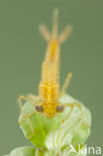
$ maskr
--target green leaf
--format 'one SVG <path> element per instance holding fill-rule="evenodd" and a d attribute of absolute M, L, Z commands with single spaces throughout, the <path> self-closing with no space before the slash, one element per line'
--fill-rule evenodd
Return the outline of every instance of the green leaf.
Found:
<path fill-rule="evenodd" d="M 72 149 L 70 146 L 70 145 L 66 147 L 59 152 L 58 149 L 52 149 L 48 150 L 43 148 L 39 148 L 35 149 L 32 147 L 23 147 L 17 148 L 10 153 L 10 155 L 4 155 L 7 156 L 59 156 L 59 154 L 60 152 L 62 156 L 85 156 L 86 154 L 84 153 L 83 146 L 81 146 L 82 148 L 81 147 L 81 151 L 79 154 L 78 148 L 79 147 L 75 145 L 75 147 L 74 145 Z"/>
<path fill-rule="evenodd" d="M 34 112 L 34 106 L 30 103 L 29 102 L 25 103 L 23 109 L 25 113 L 25 114 L 29 114 L 29 117 L 34 133 L 32 133 L 29 125 L 28 122 L 27 118 L 26 117 L 23 121 L 22 119 L 22 115 L 20 115 L 19 121 L 22 120 L 22 122 L 20 126 L 26 138 L 30 140 L 36 147 L 43 147 L 48 149 L 52 149 L 60 147 L 62 148 L 71 143 L 84 143 L 89 135 L 90 133 L 91 119 L 91 115 L 88 109 L 78 101 L 74 99 L 70 96 L 68 95 L 64 95 L 60 100 L 61 103 L 70 103 L 75 102 L 81 105 L 82 107 L 82 118 L 81 120 L 80 108 L 79 110 L 76 106 L 74 109 L 71 114 L 71 115 L 64 123 L 62 122 L 63 120 L 67 115 L 70 110 L 69 106 L 68 108 L 66 107 L 64 112 L 56 115 L 57 116 L 51 119 L 48 119 L 41 114 L 37 112 Z M 31 138 L 28 138 L 32 135 L 30 134 L 33 134 Z M 35 103 L 37 102 L 36 100 Z"/>
<path fill-rule="evenodd" d="M 9 154 L 11 155 L 4 155 L 7 156 L 35 156 L 35 149 L 31 147 L 22 147 L 18 148 L 14 150 Z"/>

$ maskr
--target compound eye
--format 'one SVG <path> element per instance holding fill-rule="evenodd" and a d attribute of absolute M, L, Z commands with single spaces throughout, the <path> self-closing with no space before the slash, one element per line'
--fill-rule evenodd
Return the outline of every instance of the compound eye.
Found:
<path fill-rule="evenodd" d="M 63 112 L 64 110 L 64 106 L 63 105 L 59 105 L 56 107 L 56 111 L 59 112 Z"/>
<path fill-rule="evenodd" d="M 35 108 L 37 112 L 43 112 L 43 107 L 40 105 L 36 105 Z"/>

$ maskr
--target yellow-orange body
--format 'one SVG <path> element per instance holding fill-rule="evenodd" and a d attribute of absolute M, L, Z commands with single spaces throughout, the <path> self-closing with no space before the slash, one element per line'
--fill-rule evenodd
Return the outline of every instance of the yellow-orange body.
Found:
<path fill-rule="evenodd" d="M 71 27 L 69 27 L 67 26 L 62 33 L 58 36 L 58 28 L 57 24 L 58 14 L 58 10 L 54 11 L 53 26 L 53 30 L 52 34 L 49 33 L 45 26 L 41 25 L 40 30 L 43 36 L 48 43 L 46 54 L 45 58 L 42 64 L 42 70 L 41 79 L 38 90 L 39 90 L 39 104 L 38 102 L 35 106 L 35 111 L 39 112 L 43 114 L 47 117 L 50 118 L 55 116 L 57 114 L 55 113 L 61 112 L 64 110 L 64 106 L 59 102 L 60 97 L 62 96 L 66 89 L 68 83 L 69 83 L 71 76 L 71 72 L 68 76 L 67 79 L 64 84 L 62 91 L 60 91 L 59 78 L 60 59 L 60 46 L 63 41 L 67 38 L 71 31 Z M 19 103 L 22 114 L 24 114 L 22 106 L 22 100 L 26 100 L 32 103 L 34 103 L 33 98 L 30 96 L 24 97 L 26 96 L 21 95 L 20 97 L 19 95 Z M 35 96 L 34 97 L 35 99 Z"/>
<path fill-rule="evenodd" d="M 60 108 L 56 108 L 61 105 L 59 101 L 60 95 L 59 75 L 60 61 L 60 44 L 67 38 L 71 31 L 71 28 L 67 26 L 64 31 L 63 31 L 59 37 L 58 36 L 58 29 L 57 22 L 58 12 L 56 11 L 54 11 L 53 26 L 53 31 L 51 36 L 50 34 L 45 27 L 46 26 L 41 26 L 41 32 L 43 36 L 46 40 L 48 43 L 47 49 L 46 51 L 46 55 L 42 65 L 42 71 L 41 80 L 39 86 L 39 97 L 40 101 L 35 107 L 37 111 L 42 113 L 48 117 L 50 118 L 51 117 L 55 116 L 57 112 L 61 111 L 63 110 L 59 107 Z M 65 89 L 65 84 L 64 86 L 64 91 Z"/>
<path fill-rule="evenodd" d="M 58 100 L 60 96 L 60 92 L 59 77 L 59 72 L 60 56 L 60 47 L 59 43 L 57 39 L 53 39 L 53 41 L 52 39 L 48 45 L 46 55 L 42 65 L 42 74 L 40 83 L 39 88 L 40 105 L 42 105 L 44 109 L 44 114 L 45 112 L 47 116 L 53 116 L 56 114 L 56 110 L 57 105 L 59 105 L 59 101 Z"/>
<path fill-rule="evenodd" d="M 31 134 L 29 138 L 31 138 L 35 132 L 30 119 L 30 115 L 36 111 L 43 114 L 48 118 L 52 118 L 53 117 L 58 113 L 63 112 L 63 111 L 65 107 L 69 107 L 71 108 L 67 115 L 64 119 L 63 121 L 65 121 L 69 117 L 73 110 L 74 106 L 78 107 L 80 110 L 81 112 L 82 110 L 80 104 L 76 103 L 65 103 L 61 104 L 59 101 L 60 97 L 63 95 L 66 90 L 67 87 L 70 82 L 70 81 L 72 74 L 71 72 L 69 73 L 61 91 L 60 92 L 59 77 L 60 59 L 60 46 L 63 41 L 67 38 L 71 31 L 71 27 L 69 27 L 67 26 L 63 32 L 58 36 L 57 22 L 57 12 L 58 11 L 54 12 L 54 20 L 52 36 L 47 30 L 46 27 L 42 25 L 40 30 L 43 36 L 48 43 L 46 54 L 45 58 L 42 64 L 42 70 L 41 79 L 38 90 L 39 90 L 39 96 L 29 95 L 28 96 L 20 95 L 18 99 L 19 104 L 22 115 L 22 118 L 19 123 L 20 125 L 24 119 L 27 118 L 27 121 L 32 133 Z M 27 114 L 26 115 L 23 109 L 22 99 L 28 101 L 33 104 L 34 108 L 35 109 Z M 39 102 L 35 104 L 35 100 L 38 99 L 39 97 Z"/>
<path fill-rule="evenodd" d="M 82 110 L 81 105 L 75 102 L 61 104 L 59 101 L 60 97 L 64 94 L 71 79 L 72 75 L 71 71 L 70 73 L 69 73 L 61 91 L 60 92 L 59 77 L 60 59 L 60 46 L 63 41 L 67 38 L 71 31 L 71 27 L 66 27 L 64 31 L 58 36 L 57 30 L 57 12 L 54 12 L 54 19 L 53 32 L 51 36 L 49 32 L 48 32 L 45 26 L 41 26 L 41 28 L 40 30 L 43 36 L 48 43 L 47 49 L 46 51 L 46 55 L 42 64 L 42 70 L 41 79 L 38 90 L 39 90 L 39 96 L 36 96 L 31 94 L 27 96 L 21 95 L 19 96 L 18 100 L 20 108 L 22 115 L 22 117 L 19 123 L 21 125 L 24 119 L 27 119 L 27 122 L 29 127 L 31 131 L 31 135 L 28 137 L 30 138 L 34 135 L 35 131 L 32 125 L 30 116 L 36 111 L 39 113 L 41 113 L 47 117 L 47 118 L 51 118 L 55 116 L 58 113 L 60 113 L 64 111 L 65 107 L 67 107 L 71 108 L 69 112 L 68 112 L 66 116 L 63 120 L 63 122 L 67 119 L 68 119 L 72 112 L 74 108 L 74 106 L 78 107 L 82 113 Z M 33 104 L 34 108 L 33 106 L 34 109 L 28 113 L 26 113 L 24 112 L 22 100 L 24 100 L 28 101 Z M 38 98 L 39 100 L 39 102 L 35 104 L 35 102 Z"/>

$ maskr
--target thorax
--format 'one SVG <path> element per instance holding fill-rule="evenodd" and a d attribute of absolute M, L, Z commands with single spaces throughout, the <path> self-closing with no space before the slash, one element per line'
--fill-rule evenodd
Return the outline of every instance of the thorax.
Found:
<path fill-rule="evenodd" d="M 58 83 L 56 84 L 52 84 L 40 83 L 39 88 L 39 93 L 40 99 L 42 102 L 51 103 L 57 102 L 59 98 L 60 87 Z"/>

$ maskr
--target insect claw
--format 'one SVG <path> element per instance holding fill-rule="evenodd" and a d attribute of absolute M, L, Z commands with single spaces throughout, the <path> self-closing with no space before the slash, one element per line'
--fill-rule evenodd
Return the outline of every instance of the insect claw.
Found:
<path fill-rule="evenodd" d="M 90 126 L 88 125 L 84 122 L 82 122 L 82 126 L 86 127 L 84 128 L 89 128 L 90 130 Z"/>
<path fill-rule="evenodd" d="M 30 139 L 31 139 L 35 132 L 33 129 L 32 134 L 27 138 Z"/>

